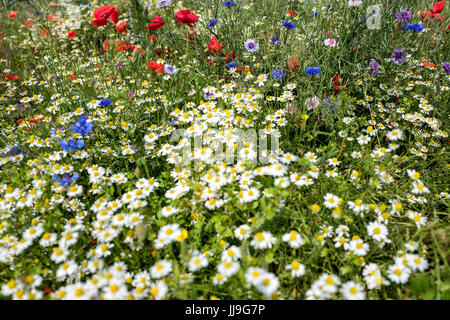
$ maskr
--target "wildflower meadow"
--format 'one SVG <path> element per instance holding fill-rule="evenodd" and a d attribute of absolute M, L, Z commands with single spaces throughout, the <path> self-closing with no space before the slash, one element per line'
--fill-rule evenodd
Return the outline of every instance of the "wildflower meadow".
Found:
<path fill-rule="evenodd" d="M 450 160 L 449 156 L 450 52 L 450 3 L 446 1 L 398 0 L 161 0 L 58 0 L 3 0 L 0 9 L 0 299 L 68 299 L 311 300 L 450 299 L 449 238 Z"/>

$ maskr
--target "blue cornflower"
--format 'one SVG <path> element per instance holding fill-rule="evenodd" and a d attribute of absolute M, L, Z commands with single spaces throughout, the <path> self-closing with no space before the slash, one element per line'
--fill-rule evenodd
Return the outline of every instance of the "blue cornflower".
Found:
<path fill-rule="evenodd" d="M 408 29 L 410 30 L 417 31 L 421 32 L 425 27 L 424 25 L 418 24 L 413 24 L 407 23 L 403 26 L 403 30 L 408 30 Z"/>
<path fill-rule="evenodd" d="M 314 12 L 312 15 L 312 17 L 316 17 L 319 13 L 318 12 Z"/>
<path fill-rule="evenodd" d="M 8 151 L 0 153 L 3 154 L 1 155 L 5 157 L 9 156 L 13 156 L 21 153 L 20 148 L 19 150 L 18 146 L 15 146 L 11 147 Z"/>
<path fill-rule="evenodd" d="M 52 180 L 53 182 L 57 181 L 60 186 L 64 187 L 70 183 L 72 182 L 76 182 L 78 180 L 79 176 L 79 174 L 77 173 L 73 173 L 72 177 L 68 174 L 70 173 L 66 173 L 61 179 L 57 174 L 53 175 Z"/>
<path fill-rule="evenodd" d="M 64 140 L 62 140 L 60 141 L 60 145 L 63 149 L 64 150 L 68 151 L 72 151 L 78 148 L 79 149 L 83 148 L 84 146 L 84 140 L 82 139 L 78 139 L 76 142 L 74 138 L 70 138 L 68 141 Z"/>
<path fill-rule="evenodd" d="M 284 74 L 283 70 L 277 69 L 276 69 L 272 71 L 272 75 L 274 79 L 278 81 L 281 80 Z"/>
<path fill-rule="evenodd" d="M 277 45 L 281 43 L 281 41 L 279 37 L 275 35 L 275 36 L 272 37 L 270 41 L 273 45 Z"/>
<path fill-rule="evenodd" d="M 296 24 L 291 22 L 284 21 L 282 25 L 284 27 L 288 29 L 294 29 L 296 26 Z"/>
<path fill-rule="evenodd" d="M 39 11 L 37 11 L 33 14 L 36 15 L 40 15 L 42 13 Z"/>
<path fill-rule="evenodd" d="M 70 126 L 70 129 L 75 133 L 77 133 L 83 135 L 88 133 L 92 131 L 93 125 L 93 123 L 89 121 L 88 122 L 89 116 L 85 115 L 81 115 L 78 120 L 75 124 Z"/>
<path fill-rule="evenodd" d="M 211 28 L 217 24 L 218 20 L 217 18 L 212 18 L 214 19 L 211 19 L 207 25 L 208 28 Z"/>
<path fill-rule="evenodd" d="M 103 99 L 100 101 L 100 105 L 105 106 L 107 106 L 111 104 L 112 102 L 111 100 L 107 99 Z"/>
<path fill-rule="evenodd" d="M 315 75 L 321 72 L 321 71 L 320 67 L 309 67 L 305 69 L 305 73 L 309 75 L 309 76 L 314 75 Z"/>
<path fill-rule="evenodd" d="M 225 1 L 224 3 L 223 1 L 223 6 L 228 7 L 234 6 L 235 5 L 235 1 Z"/>
<path fill-rule="evenodd" d="M 237 64 L 233 61 L 232 61 L 228 63 L 227 66 L 228 69 L 237 68 Z"/>
<path fill-rule="evenodd" d="M 338 102 L 334 102 L 332 105 L 330 99 L 326 98 L 325 97 L 324 102 L 325 106 L 331 109 L 331 110 L 335 110 L 338 106 Z"/>

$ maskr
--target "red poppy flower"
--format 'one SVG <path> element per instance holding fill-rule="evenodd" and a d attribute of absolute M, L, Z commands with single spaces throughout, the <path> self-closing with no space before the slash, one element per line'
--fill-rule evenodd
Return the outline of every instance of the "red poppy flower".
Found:
<path fill-rule="evenodd" d="M 32 25 L 32 22 L 27 20 L 27 21 L 24 22 L 24 26 L 28 27 Z"/>
<path fill-rule="evenodd" d="M 68 34 L 68 38 L 72 39 L 73 37 L 74 39 L 77 34 L 77 32 L 72 30 L 73 31 L 69 31 Z"/>
<path fill-rule="evenodd" d="M 208 44 L 209 48 L 209 51 L 212 53 L 218 53 L 221 49 L 222 47 L 222 43 L 221 43 L 216 39 L 214 35 L 213 35 Z"/>
<path fill-rule="evenodd" d="M 189 33 L 190 34 L 185 35 L 185 39 L 186 38 L 189 40 L 194 40 L 197 33 L 194 29 L 193 32 Z"/>
<path fill-rule="evenodd" d="M 48 15 L 47 19 L 49 20 L 47 21 L 52 21 L 57 19 L 58 15 L 57 17 L 57 14 L 52 14 L 54 15 Z"/>
<path fill-rule="evenodd" d="M 149 61 L 148 64 L 148 68 L 155 71 L 155 73 L 163 73 L 164 71 L 164 64 L 161 64 L 154 61 Z"/>
<path fill-rule="evenodd" d="M 157 30 L 162 27 L 165 23 L 160 16 L 156 16 L 151 19 L 151 24 L 150 22 L 147 28 L 149 30 Z"/>
<path fill-rule="evenodd" d="M 8 79 L 17 80 L 18 78 L 18 76 L 16 75 L 12 75 L 4 74 L 3 76 Z"/>
<path fill-rule="evenodd" d="M 442 1 L 434 3 L 433 8 L 431 11 L 427 11 L 425 12 L 421 10 L 419 10 L 419 12 L 422 16 L 422 20 L 423 18 L 425 22 L 428 22 L 430 18 L 431 19 L 437 19 L 440 21 L 444 20 L 445 18 L 441 16 L 440 15 L 440 14 L 443 10 L 445 5 L 445 1 Z"/>
<path fill-rule="evenodd" d="M 101 7 L 97 8 L 94 12 L 94 17 L 95 19 L 91 21 L 91 24 L 95 26 L 104 26 L 107 24 L 108 20 L 114 24 L 117 24 L 118 20 L 119 12 L 119 10 L 112 5 L 108 5 Z"/>
<path fill-rule="evenodd" d="M 435 67 L 435 64 L 434 64 L 430 62 L 427 61 L 429 60 L 426 60 L 421 64 L 425 67 Z"/>
<path fill-rule="evenodd" d="M 46 35 L 50 32 L 48 31 L 50 30 L 46 29 L 41 31 L 41 35 L 45 36 Z"/>
<path fill-rule="evenodd" d="M 289 61 L 289 62 L 287 66 L 287 70 L 291 71 L 290 72 L 294 71 L 295 68 L 299 66 L 299 60 L 298 56 L 296 56 L 292 57 Z"/>
<path fill-rule="evenodd" d="M 115 25 L 116 31 L 120 34 L 122 34 L 124 31 L 127 36 L 127 25 L 126 21 L 120 23 Z"/>
<path fill-rule="evenodd" d="M 445 4 L 445 1 L 442 1 L 434 3 L 433 8 L 431 12 L 434 14 L 438 14 L 442 12 Z"/>
<path fill-rule="evenodd" d="M 230 58 L 226 53 L 224 59 L 227 63 L 228 62 L 232 60 L 235 59 L 236 55 L 236 54 L 235 52 L 231 52 L 231 60 Z"/>
<path fill-rule="evenodd" d="M 13 11 L 9 12 L 9 18 L 11 19 L 15 19 L 17 15 L 17 12 L 16 11 Z"/>
<path fill-rule="evenodd" d="M 296 12 L 292 10 L 288 11 L 287 10 L 287 15 L 291 15 L 292 16 L 296 15 Z"/>
<path fill-rule="evenodd" d="M 193 25 L 192 24 L 197 22 L 198 21 L 198 17 L 194 13 L 189 10 L 179 10 L 175 15 L 176 20 L 177 18 L 176 24 L 181 23 L 188 25 L 189 27 L 193 27 Z"/>

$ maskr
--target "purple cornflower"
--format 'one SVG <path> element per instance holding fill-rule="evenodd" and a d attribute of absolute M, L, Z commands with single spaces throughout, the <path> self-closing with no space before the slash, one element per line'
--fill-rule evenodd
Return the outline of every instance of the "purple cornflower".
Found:
<path fill-rule="evenodd" d="M 391 57 L 393 62 L 396 64 L 400 64 L 404 62 L 406 59 L 406 52 L 404 49 L 400 49 L 398 48 L 394 50 Z"/>
<path fill-rule="evenodd" d="M 402 9 L 396 13 L 395 16 L 399 21 L 407 21 L 411 19 L 412 17 L 412 12 L 408 10 Z"/>
<path fill-rule="evenodd" d="M 372 72 L 372 76 L 374 76 L 375 77 L 378 73 L 378 66 L 379 66 L 376 60 L 372 59 L 369 64 L 369 68 L 370 67 Z"/>
<path fill-rule="evenodd" d="M 171 4 L 171 0 L 162 0 L 164 1 L 160 1 L 156 2 L 156 6 L 159 7 L 166 7 L 170 5 Z"/>
<path fill-rule="evenodd" d="M 281 43 L 281 41 L 279 37 L 275 35 L 275 36 L 272 37 L 270 41 L 272 43 L 270 44 L 277 45 Z"/>
<path fill-rule="evenodd" d="M 176 66 L 174 65 L 165 64 L 164 67 L 164 71 L 166 74 L 173 75 L 173 74 L 177 73 L 178 70 Z"/>
<path fill-rule="evenodd" d="M 450 63 L 448 62 L 443 62 L 441 65 L 446 73 L 446 74 L 450 74 Z"/>
<path fill-rule="evenodd" d="M 251 53 L 254 52 L 256 52 L 259 48 L 259 44 L 253 39 L 247 39 L 249 40 L 245 41 L 244 45 L 247 51 Z"/>

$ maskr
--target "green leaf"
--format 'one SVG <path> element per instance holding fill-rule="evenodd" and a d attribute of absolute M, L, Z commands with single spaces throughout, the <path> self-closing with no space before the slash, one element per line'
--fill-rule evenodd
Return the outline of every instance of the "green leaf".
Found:
<path fill-rule="evenodd" d="M 423 274 L 421 274 L 410 280 L 410 282 L 409 289 L 416 295 L 420 295 L 428 289 L 430 288 L 431 284 L 431 282 L 427 275 Z"/>
<path fill-rule="evenodd" d="M 274 261 L 274 253 L 272 252 L 270 252 L 265 255 L 265 259 L 266 263 L 270 264 L 271 263 Z"/>
<path fill-rule="evenodd" d="M 223 237 L 231 237 L 233 236 L 233 232 L 232 230 L 228 228 L 223 235 Z"/>

